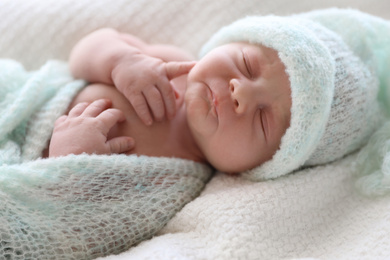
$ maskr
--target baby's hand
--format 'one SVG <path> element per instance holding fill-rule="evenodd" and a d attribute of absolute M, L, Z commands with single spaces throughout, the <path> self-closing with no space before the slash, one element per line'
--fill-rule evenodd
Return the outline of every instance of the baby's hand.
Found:
<path fill-rule="evenodd" d="M 52 137 L 50 142 L 49 151 L 49 157 L 53 157 L 64 156 L 70 154 L 79 154 L 83 153 L 94 154 L 102 154 L 123 153 L 131 150 L 134 146 L 134 140 L 130 137 L 123 136 L 107 140 L 107 135 L 112 127 L 116 124 L 124 121 L 125 117 L 122 111 L 112 108 L 108 108 L 112 105 L 110 100 L 101 99 L 90 103 L 80 103 L 71 109 L 68 115 L 62 116 L 56 120 Z"/>
<path fill-rule="evenodd" d="M 174 78 L 180 76 L 189 72 L 195 64 L 195 62 L 165 62 L 160 59 L 155 58 L 145 55 L 139 54 L 136 61 L 133 57 L 131 61 L 122 60 L 112 71 L 112 80 L 119 91 L 123 93 L 133 106 L 137 114 L 146 125 L 151 125 L 153 121 L 153 117 L 157 121 L 162 121 L 166 115 L 168 119 L 172 119 L 175 115 L 176 111 L 176 94 L 170 82 Z"/>

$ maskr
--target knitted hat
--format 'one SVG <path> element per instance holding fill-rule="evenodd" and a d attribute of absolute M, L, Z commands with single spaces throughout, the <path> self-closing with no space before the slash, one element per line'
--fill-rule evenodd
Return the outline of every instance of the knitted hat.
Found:
<path fill-rule="evenodd" d="M 204 46 L 201 52 L 201 56 L 218 46 L 232 42 L 248 42 L 252 44 L 258 44 L 275 49 L 285 66 L 290 82 L 292 101 L 290 125 L 282 138 L 279 149 L 270 160 L 255 168 L 243 173 L 244 176 L 252 180 L 272 179 L 289 173 L 301 167 L 322 164 L 335 160 L 361 147 L 376 128 L 381 119 L 376 98 L 378 90 L 378 83 L 375 75 L 349 48 L 337 34 L 319 24 L 299 16 L 282 17 L 274 16 L 250 16 L 237 21 L 219 30 Z"/>

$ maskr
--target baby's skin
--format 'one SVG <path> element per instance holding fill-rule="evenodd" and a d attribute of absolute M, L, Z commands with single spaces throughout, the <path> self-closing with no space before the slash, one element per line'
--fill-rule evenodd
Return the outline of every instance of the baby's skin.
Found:
<path fill-rule="evenodd" d="M 154 156 L 176 157 L 209 164 L 218 170 L 232 173 L 239 172 L 255 167 L 270 159 L 279 147 L 281 139 L 289 125 L 290 118 L 291 96 L 288 77 L 276 51 L 262 46 L 245 43 L 233 43 L 221 46 L 213 50 L 195 64 L 191 55 L 176 47 L 164 45 L 150 45 L 129 34 L 122 34 L 110 29 L 103 29 L 95 32 L 80 41 L 73 50 L 70 59 L 71 70 L 76 78 L 82 78 L 91 83 L 78 94 L 70 105 L 68 114 L 57 119 L 50 144 L 49 156 L 54 157 L 70 154 L 91 153 L 102 154 L 121 153 Z"/>

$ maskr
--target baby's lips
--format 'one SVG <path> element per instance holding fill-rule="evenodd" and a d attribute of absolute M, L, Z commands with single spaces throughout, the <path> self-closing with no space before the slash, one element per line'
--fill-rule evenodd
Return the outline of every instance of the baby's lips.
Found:
<path fill-rule="evenodd" d="M 184 101 L 184 93 L 181 93 L 176 90 L 175 88 L 174 90 L 175 99 L 176 105 L 176 112 L 179 108 L 180 107 L 181 107 Z"/>

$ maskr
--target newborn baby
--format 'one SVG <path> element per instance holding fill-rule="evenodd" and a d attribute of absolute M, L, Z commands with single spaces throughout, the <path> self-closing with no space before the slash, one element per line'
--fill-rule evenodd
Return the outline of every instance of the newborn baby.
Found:
<path fill-rule="evenodd" d="M 77 95 L 71 105 L 69 114 L 59 119 L 56 124 L 50 146 L 50 156 L 58 156 L 73 153 L 107 153 L 112 152 L 98 147 L 106 147 L 110 141 L 114 151 L 140 155 L 176 157 L 207 163 L 219 170 L 227 172 L 240 172 L 254 167 L 270 159 L 280 145 L 280 140 L 289 125 L 290 117 L 291 97 L 288 77 L 276 51 L 258 44 L 241 43 L 230 43 L 214 49 L 195 64 L 182 61 L 191 60 L 191 56 L 183 51 L 171 46 L 149 45 L 130 35 L 122 34 L 110 29 L 102 29 L 89 35 L 74 47 L 70 61 L 70 66 L 75 76 L 93 82 Z M 86 126 L 87 120 L 79 117 L 94 118 L 100 122 L 95 136 L 95 127 Z M 123 137 L 132 137 L 135 141 L 134 149 L 131 145 L 131 139 Z M 166 86 L 172 90 L 164 90 Z M 161 75 L 154 76 L 159 71 Z"/>
<path fill-rule="evenodd" d="M 255 181 L 279 177 L 302 167 L 327 163 L 342 157 L 360 148 L 383 121 L 383 111 L 377 100 L 380 85 L 382 94 L 386 93 L 390 81 L 387 73 L 389 54 L 381 50 L 388 48 L 388 38 L 379 38 L 388 34 L 388 22 L 354 10 L 330 9 L 285 17 L 271 16 L 256 16 L 243 18 L 217 31 L 203 47 L 200 60 L 194 64 L 192 56 L 175 47 L 160 45 L 149 45 L 130 35 L 119 33 L 110 29 L 103 29 L 89 35 L 75 46 L 70 59 L 71 69 L 75 77 L 85 79 L 92 83 L 79 94 L 71 105 L 69 114 L 60 118 L 56 124 L 50 145 L 50 156 L 60 156 L 72 153 L 122 153 L 177 157 L 210 164 L 218 170 L 231 173 L 242 172 L 245 177 Z"/>

